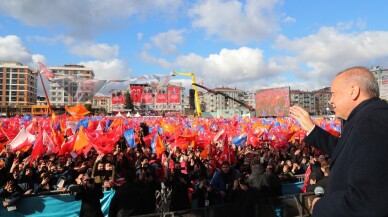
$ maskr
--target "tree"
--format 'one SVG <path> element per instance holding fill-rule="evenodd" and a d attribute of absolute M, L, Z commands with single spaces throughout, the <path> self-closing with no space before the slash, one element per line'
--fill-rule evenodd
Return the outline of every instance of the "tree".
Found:
<path fill-rule="evenodd" d="M 129 109 L 133 111 L 134 109 L 134 105 L 131 98 L 131 94 L 128 92 L 126 92 L 125 95 L 125 107 L 123 108 L 128 109 Z"/>

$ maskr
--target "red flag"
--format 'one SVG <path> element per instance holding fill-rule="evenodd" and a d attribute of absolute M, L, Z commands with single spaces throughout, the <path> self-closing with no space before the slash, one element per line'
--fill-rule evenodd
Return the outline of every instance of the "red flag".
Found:
<path fill-rule="evenodd" d="M 39 125 L 38 128 L 38 133 L 31 155 L 31 159 L 34 160 L 38 158 L 46 152 L 43 141 L 43 133 L 41 125 Z"/>
<path fill-rule="evenodd" d="M 70 153 L 73 149 L 75 141 L 76 141 L 77 135 L 72 135 L 68 137 L 67 138 L 67 139 L 63 145 L 62 145 L 60 150 L 58 154 L 59 156 L 61 155 L 65 155 L 66 153 Z"/>
<path fill-rule="evenodd" d="M 36 136 L 29 133 L 23 126 L 22 128 L 17 135 L 12 141 L 9 145 L 12 152 L 20 149 L 24 147 L 32 145 L 36 139 Z"/>
<path fill-rule="evenodd" d="M 54 74 L 50 71 L 49 71 L 45 65 L 43 63 L 39 62 L 37 63 L 40 65 L 40 69 L 41 69 L 40 73 L 44 73 L 46 75 L 46 79 L 53 78 L 54 76 Z"/>

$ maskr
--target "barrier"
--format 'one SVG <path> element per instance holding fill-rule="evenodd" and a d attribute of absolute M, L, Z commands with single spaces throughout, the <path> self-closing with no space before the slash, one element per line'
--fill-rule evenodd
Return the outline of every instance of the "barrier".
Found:
<path fill-rule="evenodd" d="M 81 204 L 81 201 L 75 201 L 74 195 L 68 194 L 64 194 L 58 195 L 58 192 L 57 195 L 46 195 L 21 198 L 17 205 L 17 211 L 7 211 L 4 207 L 0 206 L 0 217 L 20 217 L 24 216 L 29 217 L 50 217 L 54 216 L 73 217 L 78 217 Z M 311 194 L 300 194 L 303 182 L 298 182 L 296 183 L 292 183 L 282 184 L 282 189 L 283 195 L 290 195 L 280 197 L 269 204 L 275 212 L 274 216 L 309 216 L 308 205 L 305 198 L 307 196 L 311 196 Z M 186 214 L 193 216 L 227 216 L 228 212 L 228 206 L 214 206 L 206 208 L 176 212 L 170 212 L 161 214 L 159 213 L 150 215 L 146 215 L 149 217 L 158 216 L 187 216 Z M 114 191 L 105 191 L 103 199 L 101 201 L 102 210 L 105 216 L 108 216 L 110 202 L 114 194 Z M 267 216 L 259 214 L 255 216 Z"/>
<path fill-rule="evenodd" d="M 81 205 L 81 201 L 75 201 L 75 196 L 70 194 L 63 194 L 61 195 L 51 195 L 28 197 L 24 197 L 19 200 L 17 206 L 17 210 L 13 211 L 7 211 L 7 209 L 1 206 L 0 211 L 0 216 L 3 217 L 46 217 L 58 216 L 69 217 L 78 217 Z M 105 216 L 108 216 L 110 202 L 114 194 L 114 191 L 104 191 L 104 197 L 100 200 L 101 202 L 102 210 Z"/>
<path fill-rule="evenodd" d="M 282 186 L 282 195 L 286 196 L 287 195 L 293 195 L 302 193 L 303 182 L 298 182 L 294 183 L 282 183 L 281 188 Z"/>

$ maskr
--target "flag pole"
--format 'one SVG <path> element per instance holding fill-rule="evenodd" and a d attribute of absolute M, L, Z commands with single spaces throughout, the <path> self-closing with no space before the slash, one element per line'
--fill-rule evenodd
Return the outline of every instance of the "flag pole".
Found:
<path fill-rule="evenodd" d="M 42 74 L 38 72 L 41 82 L 41 83 L 43 87 L 44 92 L 46 99 L 46 100 L 48 107 L 48 114 L 52 114 L 53 110 L 52 109 L 48 95 L 44 84 L 43 79 L 41 75 Z"/>

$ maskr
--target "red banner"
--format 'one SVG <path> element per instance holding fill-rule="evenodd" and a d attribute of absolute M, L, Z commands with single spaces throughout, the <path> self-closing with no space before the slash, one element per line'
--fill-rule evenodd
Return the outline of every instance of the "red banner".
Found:
<path fill-rule="evenodd" d="M 143 93 L 141 97 L 141 103 L 148 104 L 153 104 L 153 97 L 151 93 Z"/>
<path fill-rule="evenodd" d="M 111 91 L 112 95 L 112 104 L 125 104 L 125 95 L 123 91 L 121 90 L 113 90 Z"/>
<path fill-rule="evenodd" d="M 140 103 L 142 98 L 141 95 L 142 97 L 143 90 L 143 86 L 130 86 L 131 98 L 133 103 Z"/>
<path fill-rule="evenodd" d="M 168 89 L 169 103 L 172 104 L 180 104 L 180 87 L 173 86 L 169 86 Z"/>
<path fill-rule="evenodd" d="M 167 92 L 166 88 L 161 88 L 163 89 L 159 89 L 157 92 L 156 97 L 156 103 L 159 104 L 166 104 L 167 102 Z"/>
<path fill-rule="evenodd" d="M 157 94 L 156 97 L 156 103 L 159 104 L 166 104 L 167 102 L 167 94 Z"/>

